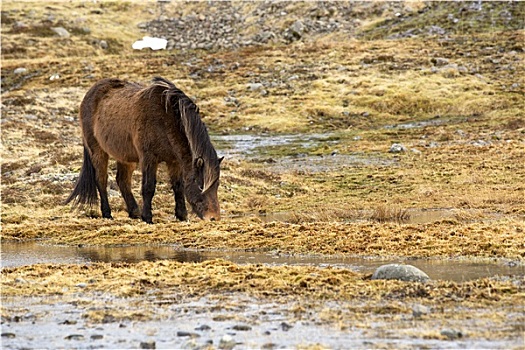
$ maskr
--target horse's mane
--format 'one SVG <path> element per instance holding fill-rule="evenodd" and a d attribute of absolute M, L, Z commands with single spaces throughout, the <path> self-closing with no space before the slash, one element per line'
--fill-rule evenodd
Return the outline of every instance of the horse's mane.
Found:
<path fill-rule="evenodd" d="M 206 164 L 205 168 L 203 192 L 210 188 L 218 179 L 217 172 L 219 165 L 218 157 L 209 137 L 207 129 L 200 116 L 198 107 L 195 104 L 187 95 L 168 80 L 161 77 L 154 77 L 152 88 L 163 88 L 162 93 L 165 100 L 165 107 L 167 112 L 172 109 L 176 117 L 180 119 L 183 126 L 183 130 L 188 140 L 192 154 L 193 161 L 201 156 Z"/>

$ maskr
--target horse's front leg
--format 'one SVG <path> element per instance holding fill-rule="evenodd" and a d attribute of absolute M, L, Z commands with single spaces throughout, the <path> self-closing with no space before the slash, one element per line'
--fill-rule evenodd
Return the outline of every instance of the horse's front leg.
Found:
<path fill-rule="evenodd" d="M 152 218 L 152 199 L 154 195 L 156 186 L 156 175 L 158 164 L 157 162 L 149 161 L 150 162 L 144 161 L 142 163 L 142 186 L 143 208 L 141 217 L 144 222 L 151 224 L 153 223 Z"/>
<path fill-rule="evenodd" d="M 168 168 L 172 189 L 174 194 L 175 206 L 175 216 L 178 220 L 185 221 L 187 220 L 187 210 L 185 201 L 184 188 L 184 184 L 182 178 L 182 171 L 178 163 L 168 163 Z"/>

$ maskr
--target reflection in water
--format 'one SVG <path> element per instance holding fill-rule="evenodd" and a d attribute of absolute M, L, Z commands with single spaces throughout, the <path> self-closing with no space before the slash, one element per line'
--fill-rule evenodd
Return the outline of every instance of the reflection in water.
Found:
<path fill-rule="evenodd" d="M 407 263 L 417 267 L 425 272 L 433 279 L 453 280 L 458 282 L 497 275 L 525 275 L 525 266 L 496 263 L 478 262 L 469 262 L 453 260 L 426 260 L 420 259 L 405 261 L 401 259 L 391 259 L 387 260 L 364 258 L 332 257 L 320 257 L 305 255 L 277 255 L 269 253 L 228 251 L 202 251 L 186 250 L 171 246 L 164 246 L 98 247 L 74 247 L 45 245 L 34 242 L 20 243 L 9 243 L 3 242 L 1 248 L 2 267 L 20 266 L 41 263 L 54 263 L 81 264 L 97 262 L 123 262 L 134 263 L 146 260 L 151 261 L 170 259 L 181 262 L 199 262 L 219 258 L 241 264 L 292 265 L 310 265 L 324 267 L 328 266 L 345 268 L 364 273 L 371 273 L 379 266 L 391 263 Z"/>
<path fill-rule="evenodd" d="M 81 257 L 87 262 L 121 262 L 136 263 L 142 261 L 173 260 L 181 262 L 201 262 L 207 260 L 197 251 L 182 250 L 167 246 L 146 247 L 142 246 L 132 246 L 130 247 L 92 247 L 74 248 L 75 254 Z M 68 248 L 66 247 L 59 247 L 62 249 Z"/>

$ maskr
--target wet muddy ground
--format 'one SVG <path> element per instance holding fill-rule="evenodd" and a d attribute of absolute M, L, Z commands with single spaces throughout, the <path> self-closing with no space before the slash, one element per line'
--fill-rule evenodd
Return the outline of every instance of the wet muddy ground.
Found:
<path fill-rule="evenodd" d="M 145 2 L 2 2 L 2 23 L 1 340 L 2 348 L 187 348 L 191 349 L 452 348 L 520 349 L 524 348 L 525 260 L 525 144 L 523 38 L 524 3 L 482 2 L 409 3 L 391 2 L 240 2 L 231 6 L 214 2 L 171 2 L 162 9 Z M 80 100 L 95 80 L 112 76 L 148 84 L 153 76 L 166 76 L 196 100 L 219 155 L 224 155 L 219 192 L 222 222 L 176 221 L 166 170 L 161 166 L 154 203 L 154 226 L 127 217 L 115 180 L 115 164 L 110 162 L 110 200 L 115 220 L 101 220 L 98 207 L 74 209 L 64 205 L 81 167 L 82 144 L 77 114 Z M 411 263 L 432 278 L 426 283 L 370 279 L 375 268 L 386 263 Z M 130 43 L 148 33 L 167 37 L 174 50 L 133 52 Z M 134 175 L 134 192 L 139 199 L 139 172 Z M 70 36 L 60 36 L 55 29 L 61 26 Z M 185 30 L 171 31 L 183 22 Z M 196 35 L 205 28 L 211 36 Z"/>
<path fill-rule="evenodd" d="M 410 304 L 397 303 L 394 307 L 387 302 L 371 303 L 378 308 L 391 309 L 388 313 L 363 312 L 362 316 L 356 319 L 345 319 L 348 315 L 370 307 L 370 303 L 365 307 L 354 301 L 325 301 L 314 306 L 306 305 L 308 312 L 303 311 L 305 304 L 293 300 L 273 302 L 269 300 L 263 301 L 237 292 L 234 297 L 229 296 L 182 299 L 178 296 L 167 296 L 163 301 L 145 296 L 138 298 L 117 298 L 102 294 L 93 296 L 101 303 L 93 305 L 90 299 L 82 295 L 67 297 L 26 297 L 13 303 L 8 299 L 4 301 L 4 308 L 11 310 L 16 320 L 5 325 L 2 329 L 2 343 L 4 347 L 14 349 L 51 347 L 59 342 L 63 347 L 100 348 L 149 348 L 168 349 L 191 348 L 247 349 L 314 348 L 318 347 L 338 349 L 359 348 L 466 348 L 471 349 L 520 348 L 523 344 L 520 338 L 508 339 L 494 339 L 490 333 L 496 334 L 508 327 L 518 327 L 523 320 L 517 311 L 507 308 L 491 310 L 491 319 L 496 314 L 506 321 L 486 321 L 486 310 L 468 309 L 473 317 L 468 321 L 449 319 L 445 321 L 440 317 L 465 311 L 461 308 L 448 309 L 438 316 L 432 311 L 422 316 L 415 317 Z M 492 329 L 483 340 L 464 330 L 485 327 Z M 98 312 L 105 314 L 100 321 L 90 319 L 89 315 Z M 112 316 L 112 310 L 129 314 L 122 318 Z M 89 308 L 84 307 L 87 302 L 91 304 Z M 396 317 L 390 314 L 396 309 Z"/>

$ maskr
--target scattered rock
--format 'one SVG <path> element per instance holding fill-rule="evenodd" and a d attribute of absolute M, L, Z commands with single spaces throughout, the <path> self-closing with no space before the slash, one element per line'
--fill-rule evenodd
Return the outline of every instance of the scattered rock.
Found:
<path fill-rule="evenodd" d="M 77 321 L 75 320 L 66 320 L 64 321 L 59 323 L 59 325 L 76 325 L 77 323 Z"/>
<path fill-rule="evenodd" d="M 483 140 L 476 140 L 471 142 L 472 145 L 478 147 L 483 147 L 490 146 L 491 144 L 490 142 Z"/>
<path fill-rule="evenodd" d="M 60 37 L 65 38 L 69 38 L 70 36 L 70 34 L 65 28 L 61 27 L 51 27 L 50 29 Z"/>
<path fill-rule="evenodd" d="M 199 334 L 185 331 L 178 331 L 177 334 L 178 337 L 184 337 L 197 338 L 201 336 Z"/>
<path fill-rule="evenodd" d="M 246 87 L 251 91 L 255 91 L 263 89 L 263 84 L 259 83 L 251 83 Z"/>
<path fill-rule="evenodd" d="M 236 325 L 232 327 L 233 330 L 240 331 L 248 331 L 252 330 L 252 327 L 251 327 L 247 325 Z"/>
<path fill-rule="evenodd" d="M 84 336 L 80 334 L 72 334 L 67 336 L 63 339 L 70 340 L 75 340 L 77 341 L 84 340 Z"/>
<path fill-rule="evenodd" d="M 230 350 L 234 348 L 236 344 L 236 343 L 230 335 L 226 334 L 221 339 L 219 343 L 218 348 L 222 350 Z"/>
<path fill-rule="evenodd" d="M 94 334 L 89 337 L 93 340 L 100 340 L 104 338 L 104 336 L 100 334 Z"/>
<path fill-rule="evenodd" d="M 424 315 L 426 315 L 430 313 L 430 309 L 427 307 L 420 304 L 417 304 L 412 307 L 412 314 L 414 318 L 415 319 L 419 319 Z"/>
<path fill-rule="evenodd" d="M 293 25 L 289 27 L 288 32 L 289 30 L 289 38 L 297 40 L 301 38 L 305 29 L 305 27 L 302 21 L 298 20 L 296 21 L 295 21 Z"/>
<path fill-rule="evenodd" d="M 25 114 L 24 117 L 25 119 L 30 120 L 38 120 L 38 117 L 36 115 L 32 114 Z"/>
<path fill-rule="evenodd" d="M 19 74 L 23 74 L 27 72 L 27 69 L 22 67 L 18 68 L 16 68 L 13 72 L 13 73 L 18 75 Z"/>
<path fill-rule="evenodd" d="M 5 332 L 1 333 L 1 335 L 2 338 L 7 338 L 12 339 L 16 337 L 16 334 L 14 333 L 9 332 Z"/>
<path fill-rule="evenodd" d="M 449 60 L 445 58 L 437 57 L 439 58 L 433 58 L 431 59 L 431 63 L 438 67 L 440 67 L 445 66 L 449 64 Z"/>
<path fill-rule="evenodd" d="M 459 331 L 451 329 L 445 329 L 440 332 L 441 335 L 446 337 L 450 340 L 454 340 L 457 339 L 462 338 L 463 335 L 461 331 Z"/>
<path fill-rule="evenodd" d="M 140 342 L 139 348 L 142 349 L 156 349 L 156 342 L 154 341 L 148 341 L 146 342 Z"/>
<path fill-rule="evenodd" d="M 196 327 L 195 330 L 198 331 L 207 331 L 211 330 L 211 327 L 207 325 L 203 325 Z"/>
<path fill-rule="evenodd" d="M 413 282 L 425 282 L 430 280 L 429 276 L 425 273 L 419 269 L 411 265 L 397 264 L 387 264 L 389 265 L 384 265 L 377 268 L 372 276 L 371 280 L 377 280 L 381 279 L 386 280 L 397 280 Z"/>
<path fill-rule="evenodd" d="M 293 326 L 285 322 L 283 322 L 280 324 L 280 328 L 284 331 L 289 331 L 292 327 L 293 329 Z"/>
<path fill-rule="evenodd" d="M 393 144 L 392 144 L 388 152 L 391 153 L 402 153 L 407 151 L 407 149 L 404 145 L 396 143 L 395 143 Z"/>

